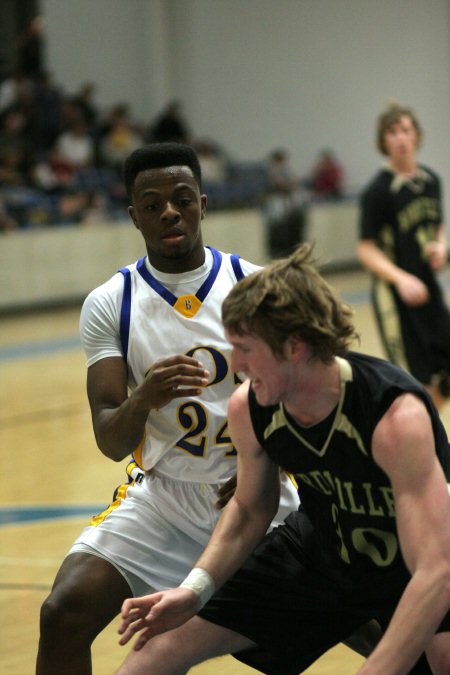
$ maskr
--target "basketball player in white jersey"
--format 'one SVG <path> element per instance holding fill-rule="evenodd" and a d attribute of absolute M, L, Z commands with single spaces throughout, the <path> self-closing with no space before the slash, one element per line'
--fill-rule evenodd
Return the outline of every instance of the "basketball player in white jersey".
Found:
<path fill-rule="evenodd" d="M 179 585 L 202 551 L 219 516 L 220 490 L 236 472 L 236 457 L 227 430 L 226 412 L 228 399 L 239 382 L 230 370 L 230 347 L 225 338 L 221 320 L 221 303 L 238 279 L 256 269 L 254 265 L 203 245 L 201 226 L 208 198 L 201 192 L 201 171 L 197 156 L 188 145 L 166 143 L 148 145 L 132 153 L 125 164 L 124 178 L 130 202 L 129 215 L 145 241 L 147 256 L 120 271 L 88 296 L 81 311 L 80 334 L 87 357 L 87 388 L 96 440 L 101 452 L 114 461 L 122 461 L 132 453 L 139 480 L 132 480 L 117 491 L 115 501 L 82 532 L 62 563 L 51 592 L 41 609 L 41 631 L 36 673 L 40 675 L 86 675 L 92 673 L 91 643 L 119 612 L 124 599 Z M 282 497 L 276 523 L 299 505 L 296 490 L 286 477 L 282 477 Z"/>

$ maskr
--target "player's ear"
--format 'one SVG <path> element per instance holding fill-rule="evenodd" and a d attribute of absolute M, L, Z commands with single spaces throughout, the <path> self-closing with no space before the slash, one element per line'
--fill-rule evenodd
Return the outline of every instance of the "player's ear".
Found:
<path fill-rule="evenodd" d="M 292 336 L 286 340 L 285 347 L 285 356 L 287 360 L 291 360 L 294 362 L 298 362 L 302 358 L 304 354 L 306 349 L 306 345 L 303 341 L 296 337 Z"/>
<path fill-rule="evenodd" d="M 203 220 L 206 214 L 207 200 L 207 196 L 204 194 L 202 194 L 201 197 L 201 219 Z"/>
<path fill-rule="evenodd" d="M 140 228 L 136 219 L 135 214 L 134 208 L 133 206 L 129 206 L 128 209 L 128 213 L 133 222 L 134 226 L 139 230 L 140 230 Z"/>

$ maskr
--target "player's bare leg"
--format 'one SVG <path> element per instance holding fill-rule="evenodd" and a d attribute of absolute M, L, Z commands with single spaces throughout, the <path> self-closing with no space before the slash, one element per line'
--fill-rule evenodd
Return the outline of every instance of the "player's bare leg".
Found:
<path fill-rule="evenodd" d="M 429 648 L 426 653 L 433 673 L 437 675 L 448 675 L 450 672 L 450 632 L 443 632 L 435 635 L 432 640 Z"/>
<path fill-rule="evenodd" d="M 91 655 L 91 645 L 96 637 L 120 611 L 123 601 L 132 594 L 129 585 L 116 568 L 105 560 L 96 556 L 83 553 L 74 553 L 65 559 L 56 577 L 51 593 L 42 605 L 40 623 L 41 632 L 37 660 L 36 675 L 92 675 Z"/>
<path fill-rule="evenodd" d="M 194 665 L 215 657 L 240 651 L 255 645 L 252 641 L 228 629 L 205 620 L 197 616 L 178 628 L 177 633 L 176 649 L 174 650 L 173 631 L 159 635 L 149 640 L 141 650 L 130 652 L 121 667 L 116 671 L 116 675 L 157 675 L 184 675 Z"/>

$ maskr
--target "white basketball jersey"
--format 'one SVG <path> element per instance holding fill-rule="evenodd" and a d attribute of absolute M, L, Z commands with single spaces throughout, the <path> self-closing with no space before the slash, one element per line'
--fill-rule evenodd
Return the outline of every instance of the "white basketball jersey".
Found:
<path fill-rule="evenodd" d="M 197 358 L 210 373 L 209 383 L 200 396 L 175 399 L 160 409 L 150 411 L 143 441 L 134 453 L 135 460 L 144 470 L 154 468 L 160 473 L 179 480 L 210 483 L 223 482 L 236 471 L 235 452 L 228 433 L 226 417 L 228 400 L 239 381 L 230 368 L 231 348 L 225 337 L 221 321 L 221 307 L 223 301 L 238 279 L 244 275 L 238 257 L 211 249 L 213 264 L 207 276 L 196 293 L 176 296 L 153 276 L 144 258 L 122 270 L 124 277 L 120 322 L 120 333 L 123 353 L 127 359 L 130 389 L 141 384 L 153 362 L 172 355 L 185 354 Z M 244 261 L 246 273 L 258 268 Z"/>

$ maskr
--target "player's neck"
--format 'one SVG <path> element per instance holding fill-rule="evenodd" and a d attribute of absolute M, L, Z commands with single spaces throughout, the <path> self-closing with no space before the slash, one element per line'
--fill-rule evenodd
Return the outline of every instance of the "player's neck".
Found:
<path fill-rule="evenodd" d="M 417 163 L 415 157 L 406 157 L 404 158 L 394 159 L 390 158 L 389 164 L 390 168 L 395 172 L 410 177 L 416 175 L 417 171 Z"/>
<path fill-rule="evenodd" d="M 156 270 L 165 274 L 181 274 L 199 269 L 205 262 L 205 250 L 202 243 L 202 245 L 197 247 L 187 255 L 181 255 L 171 258 L 157 254 L 147 248 L 148 260 L 151 266 Z"/>
<path fill-rule="evenodd" d="M 285 402 L 285 408 L 299 423 L 305 426 L 317 424 L 329 415 L 339 402 L 341 387 L 339 368 L 338 363 L 326 364 L 316 362 L 311 373 L 306 373 L 301 383 L 296 386 L 294 394 L 291 399 Z"/>

